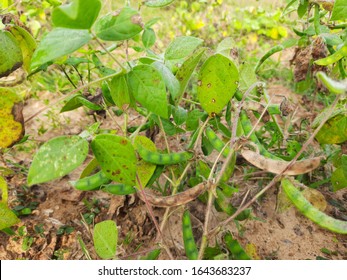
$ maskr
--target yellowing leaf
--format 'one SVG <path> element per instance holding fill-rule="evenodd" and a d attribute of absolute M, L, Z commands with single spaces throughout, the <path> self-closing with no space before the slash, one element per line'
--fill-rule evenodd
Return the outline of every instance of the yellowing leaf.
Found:
<path fill-rule="evenodd" d="M 23 106 L 19 97 L 12 91 L 4 88 L 0 88 L 0 148 L 5 148 L 10 147 L 20 140 L 24 134 L 24 122 L 22 112 Z"/>

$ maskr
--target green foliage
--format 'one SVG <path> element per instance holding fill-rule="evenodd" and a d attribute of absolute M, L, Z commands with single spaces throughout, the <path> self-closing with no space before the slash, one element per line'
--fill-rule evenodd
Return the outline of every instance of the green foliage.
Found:
<path fill-rule="evenodd" d="M 8 75 L 12 72 L 19 68 L 23 63 L 23 57 L 21 49 L 18 42 L 17 42 L 15 38 L 10 32 L 6 31 L 0 30 L 0 78 Z"/>
<path fill-rule="evenodd" d="M 174 39 L 167 48 L 165 52 L 164 58 L 167 60 L 177 60 L 182 59 L 186 57 L 192 53 L 195 49 L 203 43 L 203 40 L 200 39 L 195 37 L 185 36 L 181 36 L 183 37 L 178 37 Z"/>
<path fill-rule="evenodd" d="M 206 60 L 199 73 L 198 82 L 198 98 L 202 107 L 208 114 L 213 116 L 220 113 L 235 93 L 239 82 L 239 76 L 237 68 L 231 60 L 224 56 L 219 54 L 215 54 Z"/>
<path fill-rule="evenodd" d="M 82 1 L 78 0 L 72 0 L 71 3 L 57 7 L 53 10 L 52 15 L 52 21 L 55 26 L 58 27 L 77 29 L 90 29 L 94 23 L 98 16 L 99 12 L 101 8 L 101 2 L 98 0 L 86 0 Z"/>
<path fill-rule="evenodd" d="M 8 195 L 7 186 L 6 182 L 3 177 L 0 176 L 0 191 L 1 196 L 0 207 L 0 230 L 3 230 L 12 226 L 20 222 L 20 221 L 14 213 L 8 208 L 7 203 L 7 199 Z"/>
<path fill-rule="evenodd" d="M 86 30 L 73 29 L 61 28 L 56 28 L 44 36 L 39 45 L 35 51 L 33 55 L 30 67 L 31 71 L 35 70 L 44 64 L 52 61 L 63 56 L 68 55 L 72 53 L 80 48 L 89 42 L 92 38 L 91 34 Z"/>
<path fill-rule="evenodd" d="M 347 18 L 347 1 L 345 0 L 335 0 L 335 1 L 332 12 L 331 19 L 332 20 L 346 20 Z"/>
<path fill-rule="evenodd" d="M 105 220 L 105 221 L 95 224 L 93 238 L 95 250 L 99 257 L 103 259 L 110 259 L 115 257 L 117 248 L 118 235 L 118 231 L 117 226 L 115 222 L 111 220 Z"/>
<path fill-rule="evenodd" d="M 103 134 L 95 137 L 91 144 L 91 147 L 96 158 L 102 169 L 102 170 L 107 177 L 112 180 L 119 183 L 123 183 L 127 185 L 136 185 L 136 163 L 137 161 L 134 148 L 130 142 L 127 138 L 115 135 L 107 134 Z"/>
<path fill-rule="evenodd" d="M 153 67 L 149 65 L 138 65 L 132 69 L 132 70 L 128 75 L 128 83 L 131 94 L 134 96 L 135 100 L 139 102 L 143 106 L 150 111 L 164 118 L 168 118 L 168 104 L 166 91 L 165 84 L 159 72 Z"/>
<path fill-rule="evenodd" d="M 124 7 L 124 8 L 111 14 L 102 17 L 96 22 L 95 27 L 95 32 L 98 38 L 107 41 L 119 41 L 126 40 L 132 38 L 138 34 L 143 30 L 143 25 L 141 17 L 139 13 L 135 10 L 129 7 Z"/>
<path fill-rule="evenodd" d="M 88 152 L 88 142 L 84 139 L 78 136 L 59 136 L 48 141 L 42 145 L 34 157 L 28 173 L 28 184 L 29 186 L 50 181 L 61 177 L 69 173 L 82 164 L 86 157 Z"/>

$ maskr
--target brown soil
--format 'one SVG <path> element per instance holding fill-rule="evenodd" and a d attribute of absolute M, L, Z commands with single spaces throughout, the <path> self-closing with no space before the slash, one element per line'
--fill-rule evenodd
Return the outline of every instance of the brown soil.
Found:
<path fill-rule="evenodd" d="M 95 215 L 94 223 L 107 219 L 116 220 L 119 230 L 119 244 L 117 257 L 121 259 L 135 259 L 158 247 L 156 240 L 157 233 L 144 204 L 136 195 L 124 196 L 112 196 L 102 192 L 79 192 L 69 185 L 68 181 L 77 178 L 83 167 L 59 180 L 50 183 L 34 186 L 29 189 L 23 189 L 26 180 L 25 173 L 15 166 L 9 165 L 17 173 L 8 177 L 10 206 L 19 205 L 18 198 L 22 199 L 22 204 L 36 202 L 39 204 L 32 214 L 21 218 L 21 223 L 14 227 L 17 234 L 13 236 L 0 232 L 0 259 L 71 259 L 78 260 L 87 258 L 79 240 L 83 241 L 92 259 L 98 259 L 93 247 L 92 236 L 93 224 L 87 224 L 87 213 Z M 278 187 L 274 187 L 253 206 L 253 218 L 239 223 L 238 229 L 233 222 L 211 241 L 210 246 L 219 241 L 225 231 L 229 229 L 245 248 L 254 248 L 253 258 L 268 259 L 315 259 L 319 256 L 331 259 L 347 259 L 347 237 L 321 229 L 300 214 L 292 207 L 283 211 L 276 211 Z M 78 134 L 89 123 L 94 123 L 93 117 L 85 113 L 82 108 L 71 113 L 58 114 L 54 111 L 46 116 L 42 114 L 26 125 L 26 133 L 33 135 L 38 143 L 62 134 Z M 183 207 L 172 208 L 168 223 L 162 233 L 166 244 L 175 259 L 185 259 L 181 225 L 181 216 L 186 206 L 191 212 L 194 235 L 197 242 L 201 237 L 206 206 L 198 201 L 194 201 Z M 29 168 L 34 150 L 24 151 L 15 148 L 4 157 L 14 163 L 18 163 Z M 303 102 L 298 96 L 294 95 L 287 89 L 276 85 L 269 90 L 274 102 L 281 102 L 282 98 L 275 95 L 279 93 L 299 104 Z M 248 194 L 247 199 L 249 199 L 260 190 L 257 180 L 240 183 L 240 194 Z M 48 96 L 43 94 L 40 100 L 30 100 L 25 104 L 24 115 L 25 119 L 43 106 L 43 100 Z M 337 193 L 330 193 L 327 188 L 320 188 L 325 197 L 339 201 L 342 205 L 347 206 L 347 190 L 342 190 Z M 226 215 L 212 211 L 211 228 L 226 219 Z M 154 208 L 154 216 L 161 223 L 165 209 Z M 330 215 L 337 217 L 341 214 L 337 208 L 330 205 L 326 211 Z M 57 234 L 58 229 L 68 226 L 74 227 L 73 233 Z M 113 121 L 98 118 L 103 122 L 103 127 L 114 128 Z M 24 237 L 18 234 L 20 226 L 25 226 L 27 232 Z M 25 251 L 22 245 L 32 236 L 32 243 Z M 41 136 L 36 136 L 39 128 L 43 127 L 48 130 Z M 305 113 L 299 110 L 293 120 L 302 118 Z M 168 256 L 163 249 L 159 259 L 168 259 Z M 328 255 L 321 252 L 323 247 L 329 250 L 333 253 Z M 42 226 L 42 232 L 37 232 L 38 226 Z M 160 145 L 160 135 L 156 143 Z M 180 145 L 173 139 L 174 145 Z M 120 124 L 122 119 L 116 119 Z"/>

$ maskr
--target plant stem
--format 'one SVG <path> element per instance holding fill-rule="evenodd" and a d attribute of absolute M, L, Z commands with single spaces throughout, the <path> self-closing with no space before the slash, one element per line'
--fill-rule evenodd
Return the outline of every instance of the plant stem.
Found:
<path fill-rule="evenodd" d="M 56 105 L 68 97 L 82 90 L 91 86 L 92 85 L 99 83 L 103 81 L 120 75 L 124 73 L 123 71 L 118 71 L 120 72 L 114 73 L 109 75 L 90 82 L 88 84 L 82 85 L 69 93 L 63 96 L 53 103 L 48 106 L 46 106 L 39 110 L 35 113 L 29 117 L 25 120 L 25 123 L 27 123 L 40 114 L 45 111 L 49 108 L 54 106 Z"/>
<path fill-rule="evenodd" d="M 109 51 L 96 36 L 96 35 L 92 33 L 93 36 L 96 41 L 103 49 L 118 65 L 122 70 L 122 71 L 126 72 L 126 68 L 124 68 L 124 66 L 119 62 L 117 58 L 112 55 Z"/>

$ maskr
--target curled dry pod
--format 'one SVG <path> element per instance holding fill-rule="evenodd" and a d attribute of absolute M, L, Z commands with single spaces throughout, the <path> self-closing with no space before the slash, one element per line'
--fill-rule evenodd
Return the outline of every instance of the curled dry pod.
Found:
<path fill-rule="evenodd" d="M 169 196 L 160 196 L 155 194 L 149 189 L 144 189 L 142 192 L 141 190 L 137 192 L 140 199 L 145 202 L 146 201 L 150 204 L 155 206 L 158 207 L 172 207 L 176 206 L 183 205 L 195 199 L 207 189 L 207 184 L 205 183 L 201 183 L 182 192 Z"/>
<path fill-rule="evenodd" d="M 300 212 L 309 219 L 311 220 L 321 227 L 337 233 L 343 234 L 347 234 L 347 222 L 335 219 L 327 215 L 323 212 L 314 207 L 294 185 L 295 181 L 293 181 L 287 178 L 283 178 L 281 182 L 282 187 L 287 196 Z"/>
<path fill-rule="evenodd" d="M 303 160 L 295 162 L 292 166 L 282 173 L 282 171 L 286 169 L 289 162 L 282 160 L 276 160 L 264 157 L 258 153 L 248 149 L 244 148 L 241 150 L 241 154 L 247 161 L 255 166 L 260 169 L 276 174 L 293 175 L 297 175 L 307 173 L 319 167 L 321 161 L 324 157 L 317 157 Z"/>

